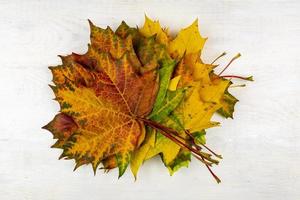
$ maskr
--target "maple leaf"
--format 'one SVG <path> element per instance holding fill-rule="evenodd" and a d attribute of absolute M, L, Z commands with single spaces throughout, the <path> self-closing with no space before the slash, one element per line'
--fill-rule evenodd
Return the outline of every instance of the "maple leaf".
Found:
<path fill-rule="evenodd" d="M 213 64 L 219 57 L 209 64 L 204 63 L 200 58 L 206 39 L 200 35 L 198 27 L 198 20 L 194 21 L 192 25 L 180 31 L 175 38 L 170 37 L 167 28 L 161 28 L 159 21 L 153 21 L 145 15 L 145 22 L 142 28 L 131 28 L 123 21 L 115 32 L 109 27 L 105 29 L 99 28 L 89 21 L 91 32 L 90 36 L 91 42 L 86 53 L 82 55 L 74 53 L 67 56 L 60 56 L 63 64 L 53 67 L 49 67 L 52 72 L 54 86 L 51 87 L 60 106 L 60 113 L 55 116 L 53 120 L 43 127 L 51 132 L 57 141 L 52 147 L 62 149 L 63 153 L 59 158 L 74 159 L 76 163 L 74 170 L 85 164 L 91 164 L 95 173 L 101 163 L 105 172 L 117 167 L 121 177 L 129 164 L 135 179 L 139 169 L 143 162 L 159 154 L 164 164 L 168 169 L 171 175 L 180 168 L 188 166 L 192 155 L 206 166 L 215 179 L 220 182 L 219 178 L 213 173 L 210 167 L 219 162 L 216 158 L 222 158 L 206 146 L 206 129 L 220 124 L 210 120 L 216 112 L 227 118 L 232 118 L 235 104 L 238 100 L 228 92 L 232 82 L 227 78 L 239 78 L 252 81 L 252 77 L 242 77 L 231 75 L 221 75 L 227 68 L 240 54 L 234 57 L 224 69 L 217 75 L 213 70 L 218 66 Z"/>
<path fill-rule="evenodd" d="M 152 129 L 148 129 L 148 136 L 139 150 L 135 152 L 131 164 L 131 168 L 133 173 L 135 177 L 140 166 L 144 161 L 160 153 L 165 164 L 169 169 L 172 175 L 173 171 L 179 168 L 178 166 L 187 166 L 188 161 L 182 158 L 187 158 L 191 156 L 182 156 L 178 154 L 181 148 L 180 146 Z M 176 98 L 168 98 L 170 92 L 172 91 L 167 91 L 170 81 L 171 75 L 173 72 L 174 66 L 170 65 L 170 64 L 164 67 L 164 63 L 161 65 L 163 66 L 159 71 L 161 81 L 160 84 L 160 89 L 153 108 L 152 114 L 148 118 L 157 122 L 163 122 L 164 126 L 171 127 L 177 131 L 181 131 L 185 128 L 180 127 L 175 123 L 166 117 L 179 105 L 182 100 L 185 94 L 179 89 L 174 91 L 176 91 L 174 96 L 180 97 L 176 102 Z M 155 22 L 146 17 L 145 25 L 139 30 L 142 35 L 150 37 L 151 39 L 147 39 L 148 44 L 143 44 L 143 40 L 141 47 L 138 47 L 138 49 L 145 49 L 147 56 L 143 56 L 143 54 L 139 54 L 141 59 L 142 57 L 149 58 L 143 63 L 153 63 L 154 59 L 154 66 L 157 66 L 157 62 L 161 56 L 170 63 L 170 59 L 168 55 L 164 51 L 165 46 L 157 44 L 156 42 L 161 43 L 157 38 L 157 33 L 162 30 L 160 27 L 158 22 Z M 150 60 L 148 54 L 150 48 L 156 52 L 158 52 L 155 49 L 159 49 L 160 54 L 155 55 L 160 55 L 159 58 L 155 56 L 150 56 Z M 184 152 L 184 155 L 188 155 L 188 151 L 183 150 L 180 152 Z M 156 114 L 157 110 L 159 111 L 163 111 L 165 114 L 158 112 L 160 115 Z M 183 47 L 189 49 L 189 45 Z M 180 71 L 180 67 L 177 67 L 177 71 Z M 128 26 L 124 29 L 130 30 Z M 169 104 L 169 102 L 174 102 L 173 104 Z M 192 73 L 187 72 L 188 75 Z M 180 156 L 177 159 L 176 156 Z M 182 163 L 178 162 L 182 160 Z"/>
<path fill-rule="evenodd" d="M 113 33 L 109 28 L 105 30 L 92 26 L 91 41 L 87 54 L 81 55 L 74 54 L 62 58 L 63 65 L 55 67 L 51 67 L 53 74 L 53 82 L 57 85 L 52 87 L 57 100 L 60 104 L 62 114 L 58 116 L 51 122 L 44 127 L 53 132 L 54 136 L 59 139 L 60 146 L 64 150 L 62 156 L 68 159 L 75 159 L 77 166 L 84 164 L 91 163 L 95 172 L 100 162 L 112 156 L 115 156 L 119 170 L 119 177 L 123 174 L 130 160 L 131 154 L 137 146 L 139 138 L 142 134 L 144 127 L 143 122 L 136 119 L 139 117 L 145 117 L 151 112 L 157 90 L 158 78 L 155 70 L 149 71 L 143 74 L 138 73 L 130 58 L 129 54 L 133 49 L 129 42 L 130 38 L 122 39 Z M 60 131 L 62 125 L 66 119 L 73 122 L 74 128 L 69 128 L 67 133 L 61 134 Z M 112 45 L 113 42 L 128 44 L 125 51 L 122 45 Z M 97 29 L 96 33 L 93 29 Z"/>
<path fill-rule="evenodd" d="M 148 118 L 157 122 L 163 122 L 166 118 L 179 104 L 182 100 L 185 93 L 185 89 L 180 89 L 176 91 L 168 91 L 170 81 L 176 62 L 172 60 L 167 51 L 165 43 L 161 42 L 158 38 L 159 35 L 156 35 L 160 30 L 162 35 L 163 33 L 158 23 L 153 21 L 146 17 L 146 21 L 143 29 L 139 30 L 141 35 L 149 38 L 141 40 L 137 49 L 139 57 L 144 64 L 152 65 L 151 69 L 156 66 L 160 66 L 159 71 L 160 82 L 158 94 L 152 111 Z M 163 141 L 161 144 L 159 137 L 156 137 L 156 131 L 152 129 L 147 129 L 148 136 L 145 140 L 142 146 L 134 153 L 133 158 L 131 162 L 131 169 L 135 177 L 137 176 L 138 169 L 144 161 L 159 153 L 163 153 L 163 159 L 167 162 L 171 161 L 177 155 L 176 148 L 179 152 L 180 147 L 171 141 L 169 140 Z M 151 153 L 150 147 L 162 145 L 163 146 L 169 146 L 164 144 L 165 142 L 171 144 L 174 148 L 170 149 L 167 151 Z M 158 142 L 154 142 L 155 139 Z"/>
<path fill-rule="evenodd" d="M 187 161 L 185 161 L 181 158 L 186 158 L 190 156 L 181 156 L 175 162 L 174 160 L 178 154 L 180 150 L 180 146 L 162 135 L 152 130 L 149 131 L 149 136 L 141 147 L 141 151 L 136 152 L 133 158 L 131 166 L 132 171 L 135 177 L 140 166 L 144 161 L 158 154 L 161 154 L 163 162 L 170 170 L 171 175 L 173 173 L 172 169 L 177 170 L 179 165 L 186 166 Z M 180 101 L 176 102 L 175 106 L 171 107 L 168 107 L 168 98 L 164 98 L 166 97 L 170 91 L 167 91 L 172 73 L 174 68 L 168 68 L 167 67 L 168 71 L 163 71 L 164 69 L 163 67 L 160 71 L 161 82 L 160 87 L 160 91 L 156 99 L 155 105 L 152 112 L 153 114 L 157 110 L 173 111 L 177 107 L 184 97 L 184 93 L 181 94 Z M 168 113 L 163 116 L 160 114 L 158 118 L 152 117 L 156 115 L 150 114 L 149 118 L 157 122 L 164 122 L 163 124 L 168 127 L 172 127 L 174 129 L 178 131 L 182 131 L 182 127 L 180 127 L 175 123 L 166 117 L 172 112 L 165 112 Z M 140 33 L 145 36 L 149 36 L 153 38 L 153 35 L 157 34 L 158 30 L 162 30 L 159 26 L 158 28 L 159 23 L 153 21 L 146 17 L 146 19 L 144 27 L 148 27 L 146 34 L 140 30 Z M 178 95 L 181 93 L 180 89 L 178 90 L 174 89 Z M 179 163 L 180 158 L 185 164 Z M 184 153 L 187 154 L 187 152 L 183 150 Z M 189 46 L 184 47 L 189 49 Z M 173 167 L 168 167 L 168 165 L 172 166 Z M 155 137 L 155 142 L 153 142 Z M 154 42 L 154 39 L 151 41 Z"/>
<path fill-rule="evenodd" d="M 186 28 L 181 30 L 178 34 L 175 39 L 170 42 L 169 47 L 169 53 L 170 51 L 172 57 L 181 57 L 185 54 L 188 54 L 197 52 L 197 53 L 201 51 L 204 45 L 207 38 L 204 38 L 200 35 L 198 25 L 198 19 L 196 19 L 190 26 Z"/>
<path fill-rule="evenodd" d="M 230 103 L 227 97 L 229 97 L 227 90 L 231 82 L 223 78 L 213 77 L 210 75 L 215 66 L 211 64 L 204 64 L 200 58 L 200 54 L 206 39 L 200 36 L 198 29 L 197 19 L 192 25 L 180 31 L 176 38 L 170 42 L 168 48 L 173 58 L 180 60 L 175 71 L 175 78 L 170 82 L 169 89 L 176 91 L 176 86 L 182 87 L 191 86 L 184 100 L 178 107 L 175 107 L 173 113 L 170 118 L 176 118 L 176 122 L 168 120 L 164 123 L 167 127 L 171 127 L 179 132 L 189 131 L 195 143 L 201 144 L 205 144 L 205 129 L 218 125 L 219 123 L 209 121 L 216 111 L 224 114 L 226 113 L 233 112 L 233 108 L 235 103 L 233 95 Z M 153 136 L 149 137 L 150 139 L 146 140 L 144 144 L 143 149 L 138 155 L 138 160 L 133 171 L 136 177 L 138 167 L 142 162 L 160 153 L 164 163 L 172 174 L 183 166 L 188 166 L 190 159 L 190 151 L 188 151 L 161 134 L 157 133 L 155 143 L 153 143 Z M 150 36 L 154 34 L 159 30 L 158 24 L 146 18 L 145 26 L 155 27 L 147 33 Z M 163 98 L 157 98 L 155 102 L 164 102 Z M 186 133 L 180 133 L 181 137 L 187 137 Z M 150 134 L 154 135 L 156 133 L 151 130 Z M 220 157 L 220 156 L 214 153 L 215 156 Z M 179 123 L 181 126 L 177 127 Z"/>
<path fill-rule="evenodd" d="M 145 15 L 145 22 L 142 28 L 140 30 L 139 28 L 139 33 L 145 37 L 148 37 L 155 36 L 157 42 L 161 44 L 168 45 L 169 41 L 169 38 L 167 32 L 168 32 L 167 29 L 165 29 L 161 28 L 159 21 L 154 21 L 150 19 L 150 18 Z"/>
<path fill-rule="evenodd" d="M 146 140 L 143 149 L 147 148 L 147 151 L 143 151 L 139 154 L 138 159 L 139 157 L 138 164 L 134 165 L 137 166 L 133 171 L 136 176 L 137 170 L 137 169 L 141 164 L 144 160 L 148 159 L 158 154 L 161 154 L 163 162 L 164 162 L 167 167 L 176 157 L 180 150 L 180 146 L 179 146 L 175 143 L 162 135 L 158 133 L 156 139 L 156 144 L 155 144 L 150 140 Z M 153 34 L 157 34 L 161 29 L 158 23 L 153 22 L 153 21 L 146 17 L 146 21 L 145 22 L 144 27 L 150 27 L 146 33 L 148 36 L 152 36 Z M 171 120 L 167 120 L 166 126 L 175 128 L 178 132 L 181 128 L 176 127 L 176 123 L 174 124 Z M 156 100 L 156 104 L 157 104 L 159 109 L 161 103 L 165 101 L 163 96 L 159 98 L 159 95 Z M 185 50 L 190 48 L 188 45 L 183 47 Z M 152 130 L 151 134 L 156 134 Z M 167 78 L 168 82 L 169 82 L 170 77 Z M 174 166 L 169 169 L 175 168 L 177 168 Z M 144 31 L 140 31 L 142 35 Z M 173 47 L 175 43 L 172 40 L 173 45 Z M 175 165 L 173 161 L 172 165 Z M 165 90 L 164 93 L 168 92 Z M 182 37 L 182 33 L 181 36 L 179 37 Z M 168 85 L 167 87 L 165 89 L 167 89 Z M 140 155 L 143 154 L 143 156 Z M 150 28 L 153 27 L 155 28 Z M 154 137 L 149 137 L 152 138 Z"/>

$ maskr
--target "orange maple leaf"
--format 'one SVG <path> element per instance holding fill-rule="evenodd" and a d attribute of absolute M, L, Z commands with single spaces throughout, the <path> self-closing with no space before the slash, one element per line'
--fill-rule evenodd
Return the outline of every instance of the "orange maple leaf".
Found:
<path fill-rule="evenodd" d="M 50 68 L 53 74 L 53 81 L 56 86 L 51 86 L 60 105 L 61 111 L 45 128 L 51 131 L 58 140 L 54 146 L 63 149 L 61 158 L 74 159 L 77 163 L 75 168 L 83 164 L 91 163 L 95 172 L 100 163 L 110 157 L 115 156 L 119 170 L 119 177 L 124 173 L 130 160 L 131 153 L 137 147 L 138 143 L 144 136 L 144 122 L 138 119 L 147 116 L 151 111 L 156 95 L 158 87 L 158 78 L 156 70 L 151 70 L 141 74 L 137 68 L 141 66 L 134 57 L 132 43 L 130 37 L 123 39 L 116 35 L 109 29 L 104 30 L 96 27 L 91 24 L 91 44 L 88 49 L 87 53 L 83 55 L 73 54 L 62 58 L 63 65 Z"/>

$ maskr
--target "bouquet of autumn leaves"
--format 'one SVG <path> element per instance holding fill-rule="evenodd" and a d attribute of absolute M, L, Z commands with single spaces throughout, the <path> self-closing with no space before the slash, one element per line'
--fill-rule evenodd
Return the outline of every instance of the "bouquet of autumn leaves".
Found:
<path fill-rule="evenodd" d="M 135 178 L 138 171 L 143 162 L 155 156 L 160 155 L 164 164 L 172 174 L 183 166 L 187 166 L 191 160 L 191 155 L 204 164 L 216 180 L 220 181 L 210 168 L 214 164 L 218 164 L 220 157 L 205 145 L 205 129 L 219 125 L 209 119 L 217 112 L 227 118 L 232 116 L 237 99 L 229 93 L 228 89 L 232 83 L 228 78 L 233 78 L 237 76 L 224 76 L 214 73 L 215 61 L 209 64 L 203 63 L 200 57 L 206 38 L 200 37 L 197 20 L 190 26 L 181 30 L 175 38 L 170 37 L 167 29 L 162 29 L 158 21 L 153 21 L 146 17 L 144 26 L 140 28 L 131 28 L 124 22 L 114 31 L 109 27 L 103 29 L 96 26 L 89 21 L 91 29 L 90 38 L 91 42 L 86 53 L 82 55 L 73 53 L 67 56 L 60 56 L 62 60 L 62 65 L 51 67 L 54 86 L 51 87 L 60 106 L 60 113 L 56 115 L 52 121 L 43 128 L 50 130 L 57 141 L 52 147 L 61 148 L 63 152 L 60 158 L 74 159 L 76 163 L 75 169 L 84 164 L 91 164 L 95 174 L 98 168 L 108 171 L 118 166 L 120 178 L 129 165 Z M 237 77 L 250 80 L 251 78 Z"/>

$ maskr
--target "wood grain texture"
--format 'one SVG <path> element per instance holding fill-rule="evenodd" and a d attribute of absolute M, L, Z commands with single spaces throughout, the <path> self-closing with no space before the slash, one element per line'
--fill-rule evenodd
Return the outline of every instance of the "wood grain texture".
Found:
<path fill-rule="evenodd" d="M 30 0 L 26 1 L 0 0 L 0 151 L 0 200 L 29 200 L 124 199 L 187 199 L 191 200 L 200 199 L 212 200 L 217 199 L 279 199 L 298 200 L 300 196 L 300 144 L 300 85 L 300 4 L 299 0 L 275 1 L 246 0 L 242 1 L 200 1 L 196 0 L 174 1 L 118 1 Z M 72 173 L 73 161 L 58 161 L 59 150 L 49 148 L 53 141 L 50 133 L 41 129 L 58 111 L 58 104 L 51 100 L 54 96 L 47 84 L 51 82 L 51 73 L 46 66 L 59 64 L 58 54 L 66 55 L 71 52 L 85 53 L 89 39 L 88 18 L 100 26 L 112 25 L 114 29 L 123 19 L 131 25 L 142 25 L 144 13 L 151 17 L 160 19 L 162 25 L 171 27 L 171 33 L 191 23 L 195 18 L 199 18 L 201 34 L 209 37 L 204 50 L 203 59 L 208 62 L 225 50 L 229 54 L 219 62 L 222 66 L 239 51 L 243 56 L 226 72 L 244 75 L 252 74 L 255 78 L 255 82 L 242 89 L 234 89 L 233 93 L 240 99 L 235 112 L 235 120 L 227 120 L 217 117 L 222 123 L 222 127 L 208 130 L 208 141 L 211 147 L 222 153 L 224 158 L 220 165 L 214 168 L 216 172 L 222 179 L 222 183 L 217 185 L 203 166 L 194 160 L 188 170 L 184 169 L 170 177 L 159 159 L 147 162 L 140 171 L 139 178 L 136 183 L 129 172 L 118 181 L 116 170 L 107 175 L 99 173 L 94 178 L 90 165 Z"/>

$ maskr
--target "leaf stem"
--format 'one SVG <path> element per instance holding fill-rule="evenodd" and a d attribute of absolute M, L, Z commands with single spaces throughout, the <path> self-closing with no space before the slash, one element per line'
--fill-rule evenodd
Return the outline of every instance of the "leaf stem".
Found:
<path fill-rule="evenodd" d="M 137 118 L 144 122 L 148 126 L 157 130 L 166 137 L 174 142 L 183 148 L 184 148 L 192 152 L 192 155 L 206 166 L 209 171 L 216 181 L 219 183 L 221 182 L 219 178 L 217 176 L 211 169 L 212 164 L 218 164 L 217 160 L 211 158 L 211 155 L 200 151 L 201 147 L 197 145 L 193 142 L 192 144 L 186 144 L 187 140 L 180 136 L 179 136 L 178 132 L 172 129 L 154 121 L 148 119 L 142 118 Z M 185 141 L 184 143 L 180 140 L 181 139 Z M 177 137 L 181 138 L 179 139 L 178 138 Z"/>
<path fill-rule="evenodd" d="M 239 85 L 231 85 L 228 87 L 232 88 L 245 87 L 247 85 L 245 84 L 241 84 Z"/>
<path fill-rule="evenodd" d="M 211 63 L 212 66 L 217 60 L 226 55 L 226 52 L 223 52 L 223 53 L 214 59 Z"/>
<path fill-rule="evenodd" d="M 225 76 L 221 76 L 219 77 L 226 78 L 235 78 L 249 81 L 253 81 L 253 76 L 245 77 L 234 75 L 223 75 Z"/>
<path fill-rule="evenodd" d="M 217 154 L 204 144 L 201 143 L 201 145 L 205 148 L 215 156 L 221 159 L 222 159 L 222 156 L 218 154 Z M 193 140 L 193 142 L 195 145 L 196 146 L 198 145 L 196 144 L 195 144 L 194 139 L 195 141 L 195 137 L 191 134 L 189 130 L 185 130 L 185 133 L 190 136 Z"/>
<path fill-rule="evenodd" d="M 239 52 L 237 55 L 233 57 L 230 61 L 218 75 L 219 76 L 229 67 L 232 62 L 241 56 L 241 55 Z"/>

